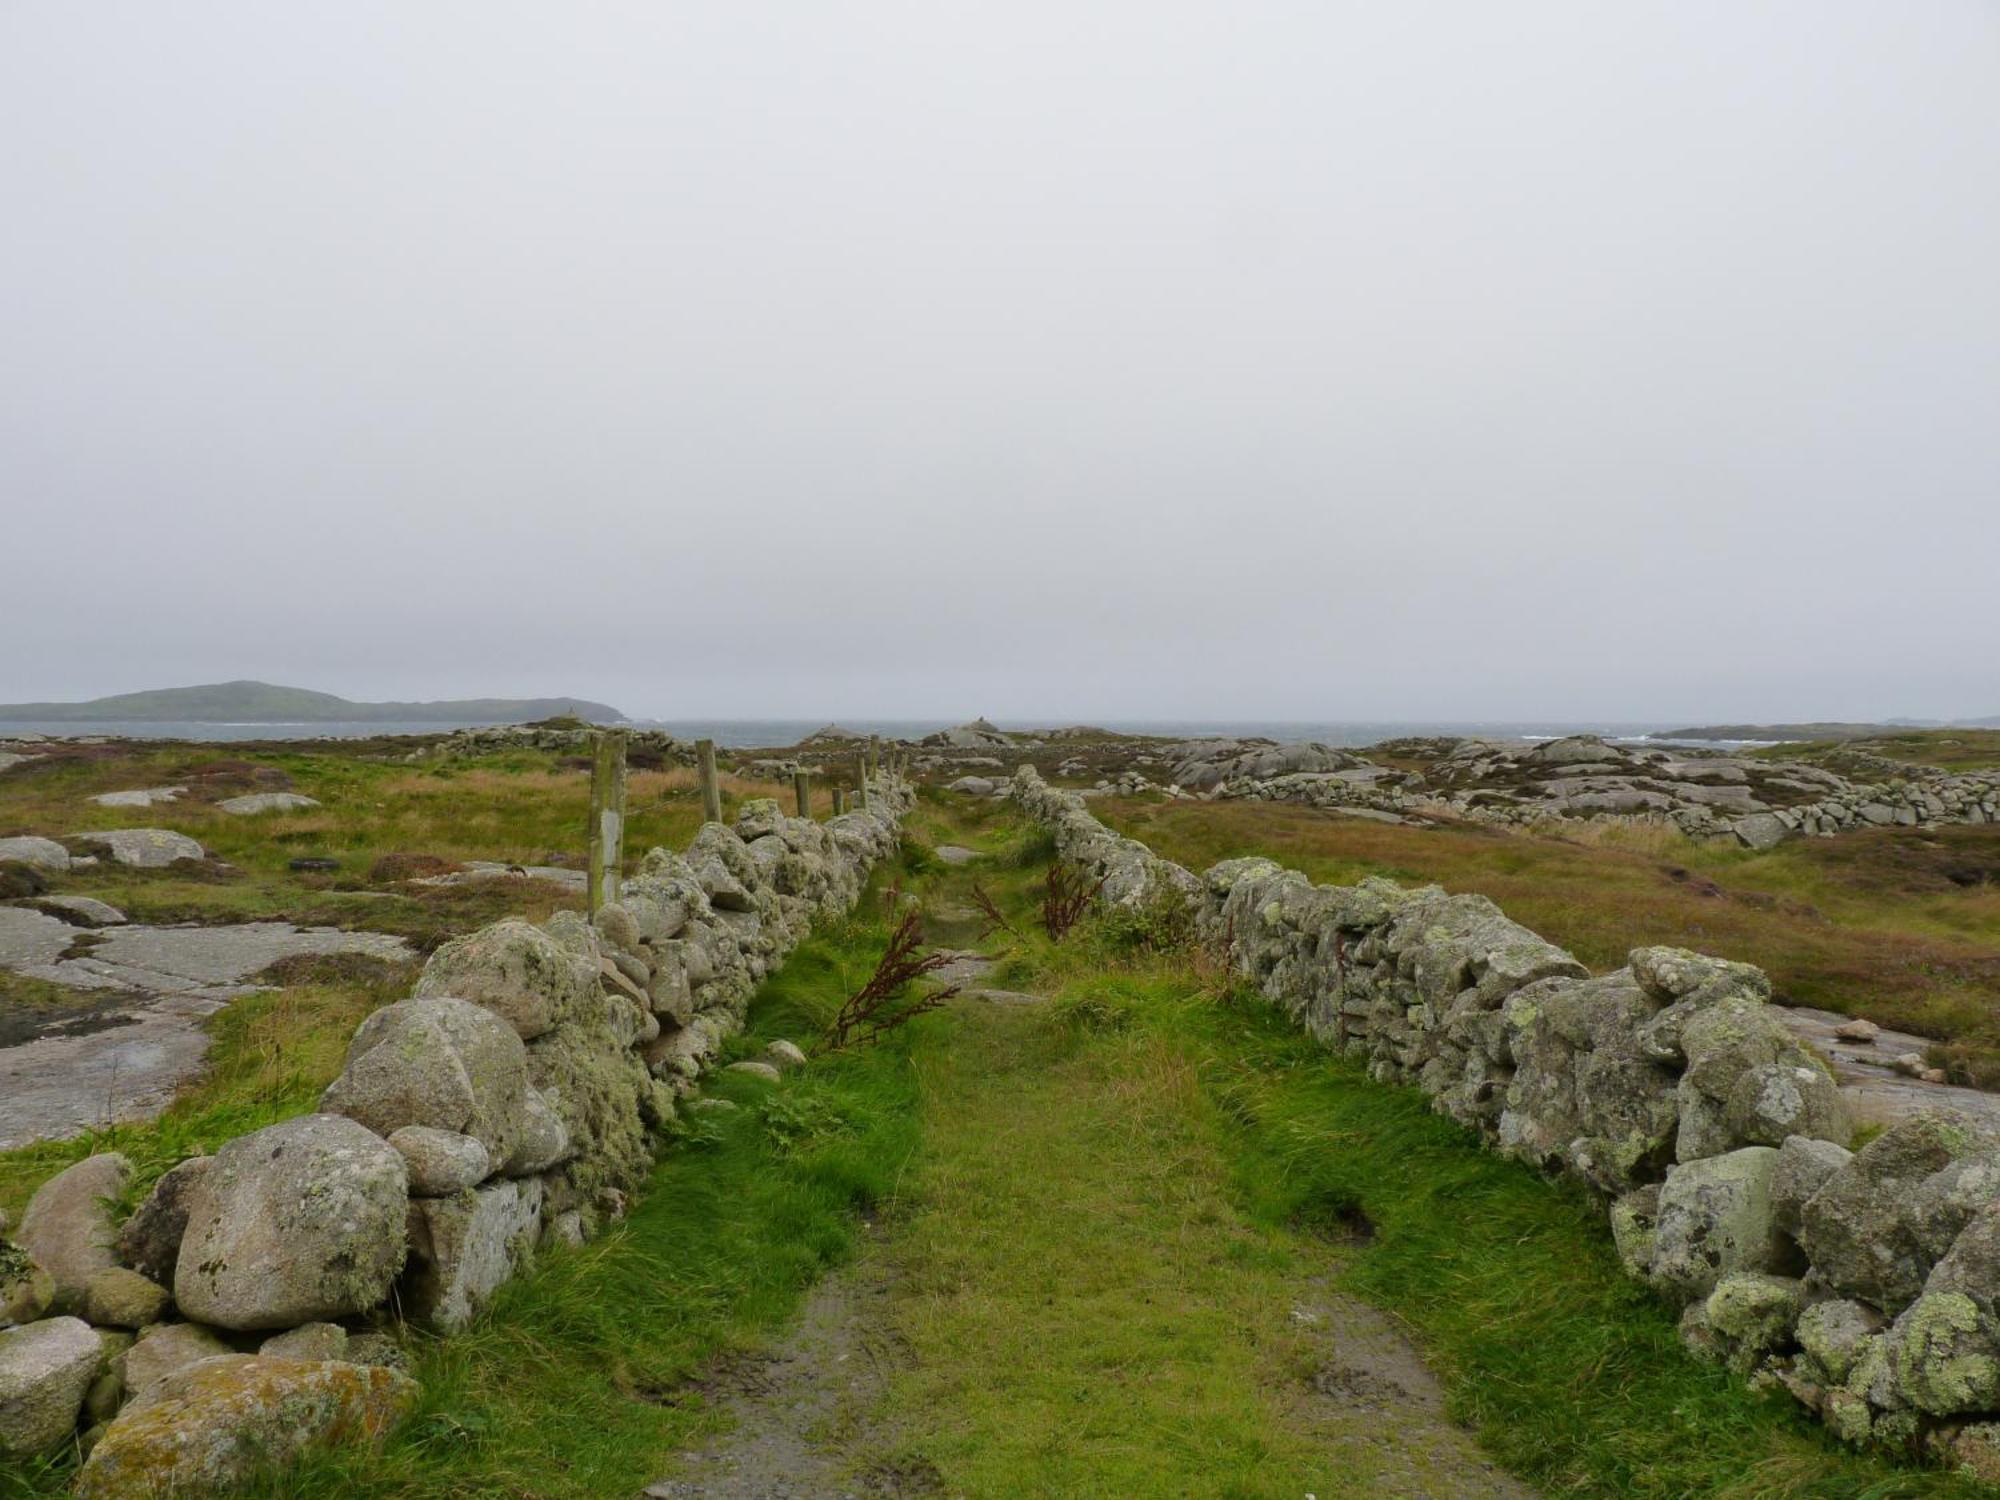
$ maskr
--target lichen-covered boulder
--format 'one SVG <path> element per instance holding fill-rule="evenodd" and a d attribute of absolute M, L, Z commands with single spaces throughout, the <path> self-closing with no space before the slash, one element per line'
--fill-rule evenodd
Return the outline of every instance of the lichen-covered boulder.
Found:
<path fill-rule="evenodd" d="M 540 1037 L 583 1004 L 594 985 L 595 965 L 583 962 L 547 932 L 519 919 L 506 919 L 446 943 L 430 957 L 414 989 L 415 997 L 450 996 L 484 1007 L 507 1021 L 524 1041 Z"/>
<path fill-rule="evenodd" d="M 1706 1326 L 1725 1363 L 1739 1374 L 1749 1374 L 1767 1359 L 1790 1346 L 1803 1302 L 1802 1284 L 1797 1279 L 1753 1272 L 1736 1272 L 1721 1277 L 1706 1301 Z"/>
<path fill-rule="evenodd" d="M 377 1366 L 256 1356 L 206 1361 L 165 1378 L 145 1399 L 131 1403 L 98 1440 L 75 1484 L 77 1500 L 149 1500 L 164 1494 L 191 1499 L 235 1494 L 262 1469 L 291 1462 L 320 1445 L 377 1444 L 416 1402 L 419 1387 L 407 1375 Z"/>
<path fill-rule="evenodd" d="M 1682 1016 L 1730 997 L 1746 997 L 1756 1000 L 1768 1000 L 1772 992 L 1771 981 L 1763 971 L 1748 964 L 1719 959 L 1683 948 L 1652 946 L 1630 950 L 1627 963 L 1637 982 L 1663 1006 L 1690 1005 Z M 1661 1012 L 1670 1028 L 1675 1019 Z"/>
<path fill-rule="evenodd" d="M 600 936 L 600 956 L 603 944 L 630 953 L 638 950 L 643 940 L 636 919 L 630 910 L 620 902 L 605 902 L 590 920 L 591 925 Z"/>
<path fill-rule="evenodd" d="M 1851 1160 L 1852 1152 L 1831 1141 L 1791 1135 L 1782 1142 L 1773 1178 L 1774 1207 L 1779 1228 L 1795 1238 L 1799 1234 L 1805 1204 L 1831 1177 Z"/>
<path fill-rule="evenodd" d="M 1924 1293 L 1899 1315 L 1886 1336 L 1886 1350 L 1899 1394 L 1914 1408 L 1937 1416 L 1991 1410 L 2000 1400 L 2000 1338 L 1993 1321 L 1969 1297 L 1957 1292 Z"/>
<path fill-rule="evenodd" d="M 1545 978 L 1512 992 L 1501 1007 L 1507 1050 L 1515 1065 L 1497 1130 L 1502 1148 L 1545 1169 L 1570 1169 L 1607 1192 L 1621 1193 L 1658 1175 L 1669 1156 L 1676 1126 L 1675 1083 L 1672 1071 L 1644 1053 L 1635 1040 L 1641 1027 L 1655 1012 L 1656 1002 L 1623 971 L 1595 979 Z"/>
<path fill-rule="evenodd" d="M 126 1388 L 134 1396 L 142 1395 L 170 1375 L 199 1361 L 232 1353 L 231 1348 L 212 1330 L 195 1323 L 158 1324 L 144 1330 L 120 1360 Z"/>
<path fill-rule="evenodd" d="M 409 1174 L 410 1193 L 416 1197 L 444 1197 L 474 1186 L 488 1176 L 492 1165 L 489 1149 L 474 1136 L 422 1125 L 407 1125 L 388 1135 L 389 1144 L 402 1154 Z"/>
<path fill-rule="evenodd" d="M 523 1130 L 529 1059 L 520 1037 L 504 1017 L 466 999 L 429 994 L 394 1003 L 369 1015 L 350 1041 L 345 1068 L 322 1095 L 321 1109 L 352 1118 L 384 1137 L 412 1124 L 467 1135 L 480 1142 L 493 1160 L 506 1160 Z"/>
<path fill-rule="evenodd" d="M 647 992 L 649 1004 L 654 1014 L 664 1022 L 683 1027 L 692 1019 L 694 1011 L 691 980 L 683 955 L 685 945 L 676 939 L 664 943 L 654 950 L 655 959 Z"/>
<path fill-rule="evenodd" d="M 197 1156 L 182 1161 L 158 1178 L 145 1199 L 119 1230 L 117 1238 L 118 1254 L 127 1265 L 164 1287 L 172 1282 L 180 1243 L 185 1232 L 188 1200 L 194 1184 L 213 1162 L 212 1156 Z"/>
<path fill-rule="evenodd" d="M 1706 1297 L 1722 1276 L 1735 1272 L 1780 1272 L 1787 1269 L 1786 1247 L 1775 1223 L 1771 1184 L 1779 1151 L 1769 1147 L 1747 1147 L 1725 1155 L 1673 1167 L 1662 1183 L 1652 1273 L 1655 1284 L 1684 1298 Z"/>
<path fill-rule="evenodd" d="M 1686 1161 L 1721 1154 L 1747 1144 L 1779 1145 L 1787 1135 L 1825 1136 L 1845 1145 L 1851 1129 L 1834 1081 L 1760 999 L 1731 994 L 1687 1016 L 1680 1029 L 1680 1046 L 1687 1063 L 1678 1088 L 1680 1123 L 1676 1143 L 1676 1159 Z"/>
<path fill-rule="evenodd" d="M 1835 1292 L 1898 1313 L 1917 1297 L 1930 1273 L 1982 1205 L 2000 1194 L 1999 1145 L 1988 1132 L 1964 1119 L 1944 1114 L 1923 1114 L 1896 1122 L 1833 1173 L 1801 1209 L 1798 1239 L 1820 1280 Z"/>
<path fill-rule="evenodd" d="M 15 1236 L 18 1243 L 54 1280 L 57 1308 L 80 1308 L 85 1289 L 93 1275 L 116 1264 L 112 1204 L 123 1193 L 130 1178 L 131 1164 L 119 1153 L 102 1153 L 77 1163 L 48 1180 L 31 1198 Z"/>
<path fill-rule="evenodd" d="M 571 1138 L 564 1121 L 542 1091 L 531 1086 L 527 1089 L 520 1133 L 513 1152 L 503 1165 L 505 1175 L 515 1177 L 537 1175 L 555 1166 L 572 1154 Z"/>
<path fill-rule="evenodd" d="M 694 915 L 707 908 L 707 896 L 694 872 L 677 853 L 656 848 L 643 861 L 639 873 L 622 883 L 619 903 L 632 917 L 642 942 L 655 947 L 680 935 Z"/>
<path fill-rule="evenodd" d="M 1621 1263 L 1630 1275 L 1643 1279 L 1650 1276 L 1655 1255 L 1660 1195 L 1660 1184 L 1649 1184 L 1625 1193 L 1611 1204 L 1609 1216 L 1615 1247 Z"/>
<path fill-rule="evenodd" d="M 1760 1064 L 1744 1071 L 1723 1102 L 1723 1119 L 1735 1140 L 1750 1144 L 1781 1146 L 1787 1138 L 1808 1138 L 1844 1146 L 1852 1137 L 1852 1125 L 1834 1077 L 1814 1060 L 1803 1056 L 1793 1060 Z"/>
<path fill-rule="evenodd" d="M 749 798 L 739 805 L 735 822 L 735 833 L 748 844 L 762 837 L 779 834 L 783 829 L 786 821 L 780 804 L 773 798 Z"/>
<path fill-rule="evenodd" d="M 362 1313 L 384 1300 L 403 1262 L 408 1193 L 407 1172 L 401 1154 L 360 1124 L 339 1115 L 316 1114 L 285 1121 L 227 1142 L 193 1189 L 175 1276 L 173 1298 L 188 1318 L 238 1331 L 284 1327 Z"/>
<path fill-rule="evenodd" d="M 82 1301 L 83 1315 L 89 1322 L 100 1327 L 136 1329 L 158 1322 L 164 1314 L 171 1299 L 167 1289 L 136 1271 L 114 1265 L 96 1274 L 87 1285 Z"/>
<path fill-rule="evenodd" d="M 1823 1387 L 1843 1385 L 1870 1341 L 1881 1333 L 1885 1322 L 1877 1310 L 1853 1300 L 1836 1299 L 1813 1304 L 1800 1314 L 1795 1331 L 1801 1349 L 1800 1372 Z"/>
<path fill-rule="evenodd" d="M 1956 1293 L 1968 1296 L 1987 1317 L 2000 1317 L 2000 1199 L 1982 1205 L 1954 1240 L 1950 1248 L 1930 1272 L 1924 1287 L 1925 1293 Z"/>
<path fill-rule="evenodd" d="M 412 1200 L 409 1217 L 410 1261 L 402 1286 L 402 1306 L 406 1315 L 431 1327 L 448 1330 L 462 1327 L 480 1312 L 495 1291 L 531 1256 L 539 1237 L 543 1189 L 538 1179 L 502 1181 L 446 1198 Z"/>
<path fill-rule="evenodd" d="M 87 1322 L 66 1316 L 42 1320 L 0 1331 L 0 1456 L 31 1457 L 54 1451 L 71 1437 L 88 1390 L 104 1361 L 100 1342 Z"/>

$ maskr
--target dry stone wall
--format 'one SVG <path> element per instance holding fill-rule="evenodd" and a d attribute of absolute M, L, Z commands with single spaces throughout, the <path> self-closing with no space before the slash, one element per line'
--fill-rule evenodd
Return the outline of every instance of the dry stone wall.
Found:
<path fill-rule="evenodd" d="M 1104 879 L 1103 898 L 1126 905 L 1188 901 L 1199 932 L 1247 980 L 1325 1044 L 1364 1063 L 1377 1081 L 1413 1085 L 1493 1149 L 1584 1184 L 1603 1199 L 1622 1263 L 1682 1309 L 1683 1340 L 1755 1381 L 1781 1385 L 1846 1439 L 2000 1455 L 2000 1136 L 1944 1112 L 1902 1120 L 1856 1151 L 1842 1098 L 1823 1060 L 1795 1040 L 1768 1003 L 1772 986 L 1760 969 L 1670 947 L 1637 948 L 1620 971 L 1599 976 L 1480 897 L 1368 879 L 1355 886 L 1320 886 L 1261 857 L 1224 861 L 1197 877 L 1101 825 L 1076 795 L 1048 787 L 1032 768 L 1020 770 L 1012 792 L 1031 817 L 1054 834 L 1060 856 Z"/>
<path fill-rule="evenodd" d="M 315 1112 L 250 1133 L 168 1171 L 122 1226 L 111 1215 L 132 1170 L 118 1154 L 97 1155 L 55 1176 L 33 1198 L 11 1242 L 0 1237 L 0 1461 L 53 1452 L 85 1430 L 91 1450 L 76 1493 L 99 1497 L 227 1493 L 248 1445 L 268 1449 L 340 1432 L 378 1433 L 416 1398 L 393 1341 L 375 1330 L 400 1318 L 446 1332 L 468 1323 L 542 1245 L 580 1243 L 620 1216 L 651 1165 L 658 1134 L 743 1020 L 753 990 L 820 918 L 852 909 L 872 866 L 895 849 L 912 788 L 888 775 L 874 780 L 869 807 L 823 822 L 787 816 L 768 798 L 743 803 L 732 826 L 706 823 L 683 853 L 654 848 L 592 920 L 562 912 L 541 925 L 506 919 L 446 944 L 430 958 L 410 996 L 367 1017 Z M 272 1403 L 306 1415 L 288 1427 Z"/>

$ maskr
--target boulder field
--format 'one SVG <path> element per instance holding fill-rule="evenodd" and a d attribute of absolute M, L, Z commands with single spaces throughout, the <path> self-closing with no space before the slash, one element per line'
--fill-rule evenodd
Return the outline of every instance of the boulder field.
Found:
<path fill-rule="evenodd" d="M 1486 898 L 1368 879 L 1355 886 L 1319 886 L 1265 858 L 1229 859 L 1196 876 L 1098 823 L 1077 795 L 1049 787 L 1027 766 L 1015 774 L 1011 794 L 1111 905 L 1191 913 L 1198 936 L 1240 976 L 1325 1044 L 1361 1062 L 1379 1083 L 1413 1085 L 1491 1148 L 1583 1185 L 1604 1203 L 1622 1264 L 1680 1309 L 1683 1342 L 1759 1384 L 1785 1390 L 1847 1440 L 1931 1450 L 2000 1472 L 2000 1129 L 1956 1112 L 1922 1112 L 1898 1120 L 1857 1150 L 1845 1101 L 1826 1062 L 1785 1024 L 1762 971 L 1671 946 L 1634 949 L 1624 969 L 1594 977 L 1574 957 L 1512 921 Z"/>
<path fill-rule="evenodd" d="M 0 1235 L 0 1461 L 84 1447 L 75 1493 L 97 1500 L 228 1494 L 256 1466 L 328 1441 L 375 1442 L 417 1399 L 394 1328 L 399 1317 L 445 1333 L 467 1324 L 544 1243 L 579 1244 L 622 1214 L 650 1168 L 659 1134 L 743 1019 L 752 991 L 819 918 L 851 909 L 873 864 L 894 850 L 912 789 L 894 776 L 875 781 L 869 807 L 822 823 L 786 816 L 772 800 L 745 802 L 732 826 L 705 824 L 684 854 L 654 848 L 591 920 L 564 911 L 539 926 L 511 918 L 445 944 L 430 957 L 411 995 L 364 1020 L 318 1110 L 239 1137 L 164 1173 L 120 1222 L 134 1169 L 117 1153 L 95 1155 L 54 1176 L 34 1195 L 12 1240 Z M 770 1054 L 771 1071 L 803 1061 L 795 1049 Z"/>

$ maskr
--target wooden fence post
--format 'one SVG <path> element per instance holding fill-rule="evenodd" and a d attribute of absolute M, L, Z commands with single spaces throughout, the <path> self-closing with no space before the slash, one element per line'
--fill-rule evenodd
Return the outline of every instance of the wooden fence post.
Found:
<path fill-rule="evenodd" d="M 587 912 L 593 916 L 605 903 L 618 901 L 622 874 L 622 853 L 625 812 L 626 750 L 625 734 L 620 731 L 603 731 L 595 737 L 591 784 L 589 848 L 587 867 Z"/>
<path fill-rule="evenodd" d="M 713 739 L 699 739 L 696 745 L 704 819 L 708 822 L 721 822 L 722 808 L 716 764 L 715 745 Z"/>
<path fill-rule="evenodd" d="M 868 744 L 866 767 L 868 775 L 872 777 L 878 772 L 880 765 L 880 737 L 871 733 Z"/>
<path fill-rule="evenodd" d="M 859 808 L 864 811 L 868 809 L 870 804 L 867 757 L 865 751 L 857 754 L 857 795 Z"/>
<path fill-rule="evenodd" d="M 833 807 L 833 814 L 837 817 L 843 815 L 846 810 L 846 795 L 845 788 L 835 783 L 832 789 Z"/>
<path fill-rule="evenodd" d="M 796 767 L 793 775 L 798 817 L 810 819 L 811 815 L 811 797 L 808 771 L 803 767 Z"/>

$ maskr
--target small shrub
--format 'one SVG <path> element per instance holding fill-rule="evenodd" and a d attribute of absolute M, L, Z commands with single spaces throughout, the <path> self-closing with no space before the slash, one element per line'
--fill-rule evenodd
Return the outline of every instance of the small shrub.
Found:
<path fill-rule="evenodd" d="M 1171 891 L 1158 891 L 1140 907 L 1112 907 L 1101 916 L 1096 930 L 1106 944 L 1117 950 L 1161 954 L 1179 952 L 1194 947 L 1194 913 L 1190 904 Z"/>
<path fill-rule="evenodd" d="M 922 952 L 924 942 L 920 911 L 912 908 L 902 917 L 870 979 L 844 1002 L 826 1032 L 826 1049 L 836 1052 L 854 1042 L 870 1043 L 940 1005 L 959 992 L 961 987 L 955 983 L 916 997 L 904 996 L 909 983 L 944 966 L 951 960 L 947 954 Z"/>
<path fill-rule="evenodd" d="M 1046 878 L 1043 902 L 1043 925 L 1052 941 L 1061 942 L 1086 912 L 1104 884 L 1103 877 L 1092 882 L 1071 866 L 1059 862 L 1050 866 Z"/>

